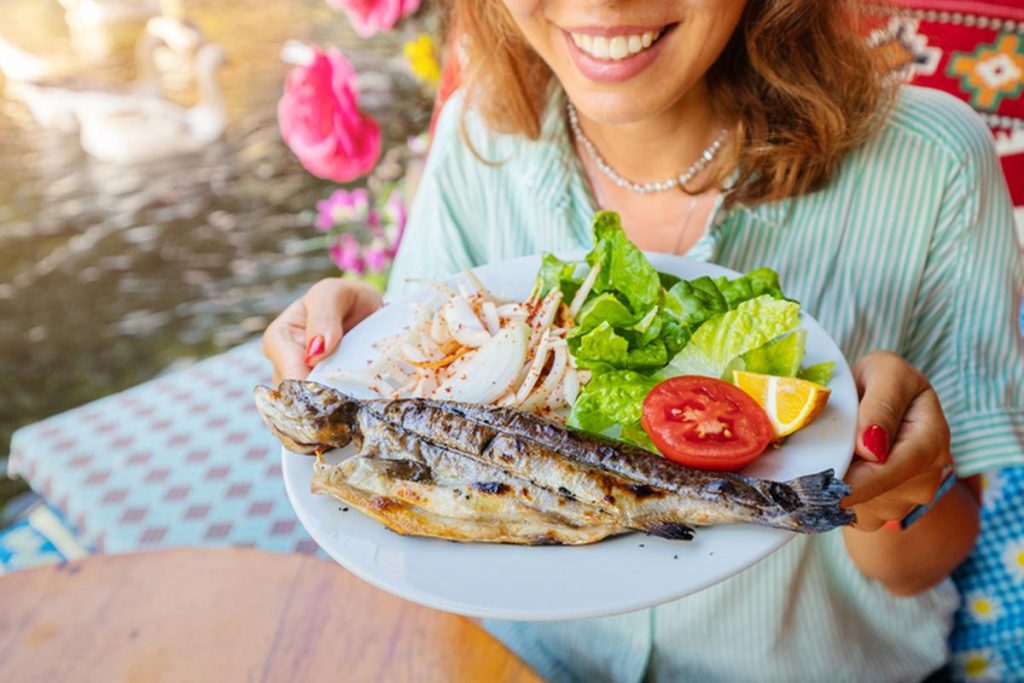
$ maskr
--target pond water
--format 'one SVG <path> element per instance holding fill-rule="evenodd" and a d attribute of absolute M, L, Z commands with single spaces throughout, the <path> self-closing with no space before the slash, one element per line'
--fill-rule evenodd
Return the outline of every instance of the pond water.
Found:
<path fill-rule="evenodd" d="M 400 141 L 425 127 L 431 102 L 404 72 L 400 39 L 391 35 L 364 41 L 352 35 L 344 18 L 320 0 L 198 0 L 183 5 L 210 40 L 224 45 L 230 60 L 220 74 L 230 119 L 224 139 L 196 155 L 130 168 L 107 166 L 84 155 L 76 136 L 38 128 L 20 102 L 0 98 L 0 373 L 6 388 L 0 401 L 0 472 L 13 429 L 148 379 L 165 370 L 226 349 L 258 335 L 273 316 L 311 282 L 335 272 L 314 229 L 312 206 L 331 191 L 332 185 L 307 174 L 279 139 L 274 112 L 287 66 L 278 59 L 281 46 L 288 38 L 341 47 L 371 88 L 363 103 L 383 124 L 387 141 Z M 62 7 L 54 0 L 0 0 L 0 35 L 37 54 L 68 52 L 68 34 Z M 126 46 L 97 71 L 109 78 L 131 79 L 131 50 Z M 21 487 L 0 478 L 0 505 Z M 173 95 L 185 102 L 191 95 L 191 86 Z"/>

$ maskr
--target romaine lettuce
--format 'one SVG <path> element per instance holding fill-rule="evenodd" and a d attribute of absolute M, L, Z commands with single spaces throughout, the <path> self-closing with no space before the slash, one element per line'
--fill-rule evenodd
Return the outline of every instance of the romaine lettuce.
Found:
<path fill-rule="evenodd" d="M 688 374 L 703 375 L 718 378 L 723 376 L 737 357 L 761 346 L 796 327 L 799 322 L 799 305 L 793 302 L 777 299 L 767 294 L 742 303 L 736 308 L 706 322 L 694 333 L 689 342 L 669 363 L 660 375 L 664 377 Z"/>

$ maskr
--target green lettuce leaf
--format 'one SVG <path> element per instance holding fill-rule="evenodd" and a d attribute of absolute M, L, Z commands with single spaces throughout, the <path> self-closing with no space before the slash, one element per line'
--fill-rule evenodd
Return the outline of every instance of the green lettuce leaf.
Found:
<path fill-rule="evenodd" d="M 587 263 L 592 267 L 600 265 L 600 270 L 594 284 L 594 292 L 615 291 L 627 301 L 632 311 L 641 315 L 645 314 L 650 307 L 658 303 L 661 287 L 658 273 L 635 244 L 628 239 L 623 230 L 617 212 L 601 211 L 595 214 L 593 226 L 595 246 L 587 257 Z"/>
<path fill-rule="evenodd" d="M 586 333 L 605 322 L 616 328 L 627 327 L 634 323 L 636 316 L 611 292 L 606 292 L 597 296 L 589 297 L 587 301 L 581 308 L 577 317 L 576 326 L 570 333 L 574 336 L 578 336 Z"/>
<path fill-rule="evenodd" d="M 561 260 L 549 253 L 543 253 L 541 266 L 537 276 L 531 298 L 543 298 L 554 289 L 561 289 L 563 293 L 563 300 L 570 301 L 582 281 L 573 277 L 577 267 L 577 262 L 566 262 Z"/>
<path fill-rule="evenodd" d="M 605 364 L 615 367 L 623 367 L 626 362 L 629 350 L 629 345 L 627 340 L 617 334 L 609 323 L 605 321 L 586 334 L 571 340 L 570 348 L 579 366 L 583 368 L 592 368 L 600 364 Z"/>
<path fill-rule="evenodd" d="M 806 330 L 797 330 L 792 333 L 770 342 L 763 346 L 743 354 L 738 362 L 733 364 L 733 368 L 761 374 L 791 377 L 796 376 L 800 369 L 800 364 L 803 358 L 806 341 Z"/>
<path fill-rule="evenodd" d="M 776 298 L 783 298 L 782 292 L 777 273 L 770 268 L 762 267 L 749 272 L 743 276 L 730 280 L 725 277 L 718 277 L 714 281 L 730 309 L 736 308 L 739 304 L 766 294 Z"/>
<path fill-rule="evenodd" d="M 634 424 L 638 426 L 642 415 L 642 404 L 644 399 L 657 382 L 657 380 L 629 370 L 618 370 L 595 376 L 583 389 L 572 408 L 568 420 L 568 425 L 594 433 L 601 433 L 617 425 L 621 426 Z"/>
<path fill-rule="evenodd" d="M 670 362 L 661 374 L 667 376 L 690 374 L 721 377 L 737 357 L 764 345 L 779 336 L 795 328 L 799 322 L 799 305 L 790 301 L 775 299 L 770 295 L 764 295 L 740 304 L 737 308 L 710 320 L 699 327 L 688 343 Z"/>
<path fill-rule="evenodd" d="M 707 276 L 690 281 L 679 281 L 665 294 L 663 304 L 666 311 L 673 315 L 680 324 L 695 328 L 704 322 L 727 311 L 728 305 L 715 283 Z"/>
<path fill-rule="evenodd" d="M 816 364 L 800 370 L 797 374 L 798 378 L 813 382 L 822 385 L 827 385 L 831 379 L 835 363 L 830 361 Z"/>

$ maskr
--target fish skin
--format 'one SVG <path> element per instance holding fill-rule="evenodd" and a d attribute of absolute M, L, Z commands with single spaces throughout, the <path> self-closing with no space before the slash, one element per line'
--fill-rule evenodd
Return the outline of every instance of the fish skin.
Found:
<path fill-rule="evenodd" d="M 678 520 L 678 509 L 669 499 L 659 508 L 659 498 L 650 498 L 652 505 L 641 508 L 635 506 L 607 511 L 606 506 L 590 504 L 580 500 L 556 481 L 546 485 L 515 474 L 486 460 L 453 451 L 402 431 L 386 422 L 372 418 L 365 419 L 368 412 L 359 418 L 364 435 L 364 452 L 392 460 L 408 458 L 426 466 L 437 483 L 470 491 L 483 485 L 494 485 L 498 489 L 489 497 L 493 500 L 502 496 L 514 497 L 523 506 L 554 515 L 561 521 L 577 526 L 615 523 L 626 529 L 677 539 L 690 538 L 693 530 Z"/>
<path fill-rule="evenodd" d="M 399 534 L 432 537 L 461 542 L 486 542 L 525 545 L 577 545 L 593 543 L 622 532 L 621 527 L 600 524 L 578 527 L 553 522 L 518 518 L 455 518 L 433 513 L 413 503 L 356 486 L 348 478 L 350 473 L 340 466 L 316 462 L 312 488 L 314 493 L 330 495 L 341 500 Z M 356 456 L 345 461 L 373 460 Z M 435 490 L 430 495 L 443 495 Z M 368 485 L 364 478 L 359 482 Z"/>
<path fill-rule="evenodd" d="M 744 522 L 801 532 L 821 532 L 853 522 L 853 513 L 838 506 L 840 499 L 849 493 L 849 487 L 829 470 L 786 482 L 755 479 L 731 472 L 715 472 L 682 466 L 637 447 L 574 430 L 548 420 L 510 408 L 428 400 L 411 399 L 367 402 L 366 410 L 403 429 L 456 450 L 501 464 L 515 474 L 545 485 L 564 477 L 578 487 L 569 491 L 590 503 L 600 504 L 594 497 L 602 493 L 604 505 L 630 511 L 637 518 L 645 517 L 698 526 Z M 598 480 L 566 475 L 569 461 Z"/>
<path fill-rule="evenodd" d="M 854 514 L 838 506 L 850 489 L 830 470 L 785 482 L 758 480 L 731 473 L 699 470 L 671 463 L 644 450 L 577 431 L 513 409 L 417 399 L 357 401 L 313 382 L 285 381 L 277 391 L 264 387 L 256 388 L 257 404 L 270 426 L 286 446 L 298 445 L 303 453 L 346 444 L 372 428 L 373 419 L 380 420 L 421 439 L 490 464 L 549 489 L 563 489 L 578 500 L 626 514 L 629 526 L 644 518 L 648 526 L 664 523 L 700 525 L 745 522 L 802 532 L 821 532 L 852 522 Z"/>
<path fill-rule="evenodd" d="M 700 518 L 700 510 L 686 510 L 677 496 L 641 486 L 625 478 L 584 465 L 578 465 L 558 455 L 540 451 L 532 443 L 521 447 L 506 435 L 498 435 L 479 453 L 454 451 L 441 444 L 403 430 L 376 416 L 374 409 L 360 413 L 359 422 L 364 438 L 364 452 L 372 451 L 386 458 L 412 457 L 429 465 L 437 474 L 443 468 L 454 481 L 461 472 L 470 473 L 478 481 L 497 481 L 520 487 L 529 486 L 537 505 L 550 510 L 553 504 L 561 509 L 569 509 L 585 518 L 609 510 L 621 519 L 621 523 L 633 530 L 675 539 L 690 538 L 693 531 L 682 518 Z M 458 431 L 459 424 L 436 424 L 438 432 Z"/>

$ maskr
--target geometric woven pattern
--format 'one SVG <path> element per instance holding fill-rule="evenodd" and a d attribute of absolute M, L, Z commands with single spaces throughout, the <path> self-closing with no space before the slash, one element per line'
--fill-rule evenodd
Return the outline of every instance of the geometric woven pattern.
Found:
<path fill-rule="evenodd" d="M 260 354 L 257 341 L 138 386 L 20 429 L 12 439 L 9 472 L 23 476 L 32 487 L 68 518 L 90 550 L 112 553 L 180 546 L 250 546 L 268 550 L 314 552 L 317 547 L 298 522 L 286 498 L 280 469 L 280 445 L 265 427 L 252 401 L 253 386 L 270 381 L 270 367 Z"/>
<path fill-rule="evenodd" d="M 985 475 L 981 534 L 971 557 L 955 572 L 954 577 L 963 597 L 962 607 L 957 614 L 951 645 L 954 655 L 954 664 L 961 680 L 1024 681 L 1024 505 L 1024 467 L 1014 467 Z"/>

